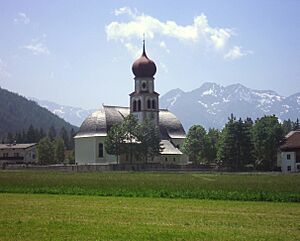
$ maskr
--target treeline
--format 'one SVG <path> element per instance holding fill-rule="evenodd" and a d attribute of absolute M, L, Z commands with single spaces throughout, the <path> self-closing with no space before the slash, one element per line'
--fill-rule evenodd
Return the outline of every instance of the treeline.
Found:
<path fill-rule="evenodd" d="M 62 139 L 64 143 L 65 149 L 69 150 L 73 150 L 74 148 L 74 141 L 73 137 L 75 136 L 75 131 L 72 127 L 69 133 L 65 127 L 61 127 L 59 131 L 56 130 L 54 126 L 52 126 L 47 130 L 46 131 L 42 128 L 36 128 L 32 125 L 30 125 L 28 129 L 23 131 L 14 133 L 8 132 L 7 137 L 2 139 L 2 143 L 14 143 L 12 142 L 20 143 L 37 143 L 44 138 L 47 137 L 52 141 L 53 141 L 60 138 Z"/>
<path fill-rule="evenodd" d="M 195 125 L 191 127 L 183 146 L 184 153 L 188 155 L 191 161 L 196 164 L 210 164 L 225 167 L 231 170 L 239 171 L 252 169 L 259 170 L 270 171 L 276 169 L 277 153 L 279 145 L 287 133 L 300 127 L 298 118 L 295 122 L 289 120 L 283 121 L 282 125 L 276 116 L 265 116 L 253 122 L 250 117 L 243 120 L 241 118 L 237 120 L 232 114 L 222 131 L 215 129 L 206 130 L 200 125 Z"/>

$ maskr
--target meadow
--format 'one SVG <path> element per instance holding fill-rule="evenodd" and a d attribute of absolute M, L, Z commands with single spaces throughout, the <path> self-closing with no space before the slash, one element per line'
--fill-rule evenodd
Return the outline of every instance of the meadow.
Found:
<path fill-rule="evenodd" d="M 153 197 L 168 198 L 226 200 L 253 201 L 300 202 L 300 174 L 262 173 L 201 173 L 197 172 L 185 173 L 140 172 L 96 172 L 92 173 L 60 172 L 30 171 L 0 171 L 0 193 L 17 193 L 40 194 L 58 194 L 79 195 L 102 196 L 143 197 Z"/>
<path fill-rule="evenodd" d="M 227 201 L 188 199 L 151 198 L 102 197 L 92 196 L 57 195 L 41 194 L 14 194 L 0 193 L 0 240 L 126 240 L 300 240 L 300 210 L 299 203 Z"/>
<path fill-rule="evenodd" d="M 87 173 L 21 170 L 23 171 L 0 171 L 0 240 L 300 240 L 300 174 L 262 173 L 207 173 L 191 172 L 187 173 L 173 172 L 91 172 Z"/>

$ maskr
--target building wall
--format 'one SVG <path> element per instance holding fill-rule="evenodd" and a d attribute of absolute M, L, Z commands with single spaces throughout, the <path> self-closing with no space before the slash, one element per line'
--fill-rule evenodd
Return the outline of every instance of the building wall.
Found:
<path fill-rule="evenodd" d="M 295 172 L 300 171 L 300 163 L 296 163 L 296 152 L 291 152 L 292 151 L 288 152 L 281 152 L 281 168 L 282 172 Z"/>
<path fill-rule="evenodd" d="M 36 146 L 33 146 L 25 149 L 13 148 L 9 148 L 0 150 L 1 163 L 2 162 L 17 162 L 30 163 L 37 162 Z M 7 157 L 7 159 L 4 158 Z"/>
<path fill-rule="evenodd" d="M 110 155 L 107 154 L 105 150 L 104 139 L 105 141 L 105 136 L 100 136 L 102 137 L 89 137 L 75 138 L 75 162 L 78 164 L 103 164 L 116 163 L 116 156 Z M 102 143 L 103 145 L 103 157 L 99 157 L 99 144 Z"/>

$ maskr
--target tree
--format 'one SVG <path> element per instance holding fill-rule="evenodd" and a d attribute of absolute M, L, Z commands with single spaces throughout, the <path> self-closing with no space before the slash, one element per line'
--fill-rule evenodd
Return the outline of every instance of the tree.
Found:
<path fill-rule="evenodd" d="M 109 131 L 107 136 L 105 140 L 105 148 L 108 154 L 117 155 L 117 159 L 120 154 L 126 154 L 129 158 L 129 160 L 132 164 L 134 156 L 136 160 L 142 159 L 146 162 L 148 158 L 152 158 L 160 153 L 161 148 L 160 145 L 160 134 L 158 129 L 152 121 L 146 119 L 142 124 L 139 124 L 137 120 L 133 115 L 128 115 L 122 123 L 114 125 Z"/>
<path fill-rule="evenodd" d="M 280 142 L 283 138 L 283 131 L 277 117 L 273 115 L 274 116 L 265 116 L 261 118 L 256 120 L 255 124 L 252 129 L 252 133 L 254 145 L 254 150 L 256 161 L 257 166 L 262 168 L 262 169 L 267 171 L 274 170 L 277 157 L 277 150 Z"/>
<path fill-rule="evenodd" d="M 152 159 L 156 156 L 160 154 L 161 149 L 160 142 L 161 142 L 160 133 L 158 128 L 151 120 L 147 119 L 145 119 L 145 120 L 140 126 L 138 131 L 139 135 L 138 139 L 139 139 L 141 143 L 139 147 L 140 147 L 140 152 L 142 156 L 146 163 L 148 160 L 148 158 Z"/>
<path fill-rule="evenodd" d="M 56 137 L 57 135 L 55 127 L 53 125 L 49 128 L 48 135 L 48 136 L 52 142 Z"/>
<path fill-rule="evenodd" d="M 36 137 L 36 132 L 33 126 L 34 125 L 30 125 L 27 132 L 27 141 L 28 143 L 32 143 L 36 142 L 37 136 Z"/>
<path fill-rule="evenodd" d="M 62 127 L 60 130 L 60 134 L 59 132 L 60 138 L 62 138 L 66 148 L 68 150 L 70 149 L 70 145 L 69 136 L 67 131 L 65 127 Z"/>
<path fill-rule="evenodd" d="M 294 123 L 289 119 L 288 120 L 284 120 L 282 124 L 283 134 L 286 135 L 291 131 L 292 131 L 294 127 Z"/>
<path fill-rule="evenodd" d="M 70 139 L 69 137 L 70 141 L 70 149 L 73 150 L 74 150 L 75 146 L 74 139 L 75 134 L 76 134 L 73 128 L 71 128 L 70 133 Z"/>
<path fill-rule="evenodd" d="M 104 143 L 106 152 L 111 155 L 116 155 L 117 157 L 117 165 L 119 161 L 118 159 L 119 155 L 123 154 L 124 152 L 124 148 L 122 148 L 122 144 L 124 143 L 124 136 L 125 132 L 120 124 L 115 124 L 117 125 L 113 125 L 108 132 L 107 136 Z"/>
<path fill-rule="evenodd" d="M 212 163 L 216 161 L 217 157 L 217 145 L 219 137 L 219 133 L 220 134 L 218 130 L 213 128 L 210 128 L 205 136 L 204 144 L 203 157 L 206 163 Z"/>
<path fill-rule="evenodd" d="M 237 122 L 235 117 L 232 114 L 228 122 L 222 131 L 219 143 L 218 144 L 218 149 L 217 158 L 221 161 L 223 165 L 228 167 L 234 169 L 235 171 L 244 169 L 246 165 L 253 163 L 253 148 L 251 136 L 252 120 L 249 118 L 244 121 L 240 118 Z"/>
<path fill-rule="evenodd" d="M 205 137 L 206 133 L 205 129 L 200 125 L 194 125 L 189 129 L 188 134 L 183 144 L 183 152 L 187 155 L 188 155 L 190 160 L 194 162 L 199 164 L 203 158 L 204 156 Z"/>
<path fill-rule="evenodd" d="M 65 149 L 65 145 L 63 139 L 61 138 L 57 138 L 59 139 L 56 139 L 54 143 L 55 159 L 56 163 L 63 163 L 65 158 L 65 152 L 64 154 Z"/>
<path fill-rule="evenodd" d="M 52 164 L 55 163 L 54 148 L 53 144 L 48 137 L 44 137 L 46 138 L 41 139 L 38 144 L 37 149 L 38 158 L 40 163 L 44 165 L 48 164 Z"/>

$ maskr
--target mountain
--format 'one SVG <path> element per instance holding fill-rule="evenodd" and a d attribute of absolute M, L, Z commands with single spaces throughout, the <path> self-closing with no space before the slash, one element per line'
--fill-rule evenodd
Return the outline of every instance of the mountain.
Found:
<path fill-rule="evenodd" d="M 175 114 L 182 122 L 186 130 L 194 124 L 200 124 L 207 128 L 211 127 L 222 128 L 227 121 L 232 112 L 237 117 L 245 118 L 250 117 L 254 120 L 259 117 L 275 114 L 280 120 L 290 119 L 295 120 L 300 117 L 300 93 L 297 93 L 288 97 L 282 96 L 275 92 L 270 90 L 256 90 L 248 88 L 240 84 L 235 84 L 224 87 L 215 83 L 204 83 L 200 88 L 187 92 L 177 89 L 171 90 L 161 97 L 160 102 L 160 108 L 167 108 Z"/>
<path fill-rule="evenodd" d="M 95 109 L 87 110 L 83 109 L 83 108 L 67 106 L 58 104 L 57 103 L 45 100 L 41 100 L 34 98 L 29 98 L 33 100 L 36 102 L 41 106 L 47 109 L 61 118 L 76 126 L 80 126 L 86 117 L 95 111 Z"/>
<path fill-rule="evenodd" d="M 45 132 L 53 125 L 58 131 L 64 126 L 69 132 L 73 127 L 76 131 L 78 128 L 70 124 L 45 108 L 42 107 L 33 101 L 27 99 L 17 94 L 4 89 L 0 88 L 0 137 L 6 137 L 8 132 L 14 133 L 20 131 L 27 130 L 31 124 L 36 128 L 43 128 Z"/>
<path fill-rule="evenodd" d="M 187 131 L 193 124 L 200 124 L 207 128 L 211 127 L 222 128 L 228 120 L 232 112 L 237 118 L 243 118 L 250 117 L 254 120 L 259 117 L 275 114 L 281 121 L 289 118 L 292 120 L 300 119 L 300 92 L 288 97 L 283 96 L 271 90 L 256 90 L 248 88 L 240 84 L 234 84 L 225 87 L 215 83 L 204 83 L 202 86 L 192 91 L 186 92 L 180 89 L 174 89 L 163 95 L 160 99 L 160 108 L 166 108 L 173 112 L 181 121 Z M 87 110 L 80 108 L 60 105 L 53 102 L 34 99 L 39 105 L 44 107 L 69 122 L 79 127 L 86 117 L 96 110 Z"/>

